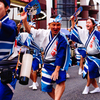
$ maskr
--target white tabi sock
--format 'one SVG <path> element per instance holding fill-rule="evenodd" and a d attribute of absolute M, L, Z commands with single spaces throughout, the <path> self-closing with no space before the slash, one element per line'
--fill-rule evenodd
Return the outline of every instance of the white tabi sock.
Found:
<path fill-rule="evenodd" d="M 87 86 L 86 85 L 82 93 L 83 94 L 88 94 L 89 91 L 89 87 Z"/>
<path fill-rule="evenodd" d="M 91 93 L 95 93 L 100 92 L 100 88 L 98 87 L 96 88 L 92 91 L 89 92 Z"/>

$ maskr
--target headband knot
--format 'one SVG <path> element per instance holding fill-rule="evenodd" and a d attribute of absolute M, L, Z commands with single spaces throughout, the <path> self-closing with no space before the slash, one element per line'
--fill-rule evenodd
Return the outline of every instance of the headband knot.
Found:
<path fill-rule="evenodd" d="M 96 25 L 97 25 L 97 20 L 96 22 L 95 18 L 91 17 L 87 17 L 92 20 L 93 20 Z"/>
<path fill-rule="evenodd" d="M 60 14 L 55 18 L 50 18 L 49 23 L 56 22 L 57 22 L 61 23 L 62 19 Z"/>

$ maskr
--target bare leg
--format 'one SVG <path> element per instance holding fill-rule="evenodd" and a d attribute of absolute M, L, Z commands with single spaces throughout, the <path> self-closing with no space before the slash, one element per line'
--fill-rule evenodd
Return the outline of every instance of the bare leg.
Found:
<path fill-rule="evenodd" d="M 95 78 L 90 80 L 93 80 L 91 81 L 92 85 L 96 88 L 93 90 L 89 92 L 92 93 L 100 92 L 100 88 L 98 87 L 96 79 Z"/>
<path fill-rule="evenodd" d="M 87 83 L 82 93 L 83 94 L 88 94 L 89 90 L 89 87 L 91 83 L 90 81 L 89 72 L 87 74 Z"/>
<path fill-rule="evenodd" d="M 84 67 L 83 69 L 83 63 L 84 59 L 81 55 L 80 63 L 80 67 L 83 71 Z"/>
<path fill-rule="evenodd" d="M 92 79 L 92 84 L 96 89 L 98 87 L 96 79 Z"/>
<path fill-rule="evenodd" d="M 87 86 L 90 86 L 92 80 L 90 80 L 89 73 L 88 71 L 87 76 Z"/>
<path fill-rule="evenodd" d="M 53 87 L 52 92 L 48 92 L 49 96 L 55 100 L 60 100 L 61 97 L 65 89 L 65 82 L 61 82 L 63 83 L 57 84 L 55 90 Z"/>
<path fill-rule="evenodd" d="M 65 89 L 65 82 L 63 82 L 61 83 L 56 85 L 55 92 L 55 100 L 60 100 L 61 97 Z"/>
<path fill-rule="evenodd" d="M 55 99 L 55 89 L 53 87 L 52 92 L 48 92 L 49 96 L 53 99 Z"/>
<path fill-rule="evenodd" d="M 31 73 L 30 77 L 33 82 L 34 83 L 30 86 L 28 87 L 31 88 L 35 90 L 37 89 L 37 86 L 39 86 L 37 82 L 37 72 L 32 70 L 31 69 Z"/>
<path fill-rule="evenodd" d="M 83 63 L 84 59 L 81 55 L 80 64 L 80 65 L 78 73 L 80 76 L 82 73 L 84 68 Z"/>
<path fill-rule="evenodd" d="M 82 94 L 88 94 L 89 90 L 90 83 L 91 84 L 96 88 L 92 91 L 89 92 L 91 93 L 100 92 L 100 88 L 98 87 L 97 82 L 95 79 L 96 78 L 90 79 L 89 75 L 89 71 L 87 74 L 87 83 L 84 90 Z"/>
<path fill-rule="evenodd" d="M 37 80 L 37 72 L 35 71 L 33 71 L 33 82 L 37 83 L 36 82 Z"/>
<path fill-rule="evenodd" d="M 37 72 L 32 70 L 32 73 L 30 77 L 33 82 L 36 82 L 37 80 Z"/>
<path fill-rule="evenodd" d="M 98 87 L 97 82 L 95 78 L 91 79 L 90 80 L 89 73 L 88 71 L 87 78 L 87 86 L 90 86 L 91 83 L 96 89 Z"/>

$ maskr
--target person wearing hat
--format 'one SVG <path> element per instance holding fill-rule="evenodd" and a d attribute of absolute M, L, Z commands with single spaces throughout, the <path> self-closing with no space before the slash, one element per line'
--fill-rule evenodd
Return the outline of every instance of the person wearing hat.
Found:
<path fill-rule="evenodd" d="M 97 26 L 97 29 L 100 33 L 100 22 Z"/>
<path fill-rule="evenodd" d="M 61 21 L 62 19 L 60 15 L 56 16 L 51 16 L 50 20 L 49 21 L 49 30 L 41 29 L 35 29 L 30 27 L 27 21 L 27 14 L 25 13 L 24 12 L 21 16 L 23 23 L 27 32 L 32 34 L 32 36 L 37 45 L 41 48 L 43 48 L 44 52 L 44 64 L 42 68 L 41 85 L 41 89 L 43 92 L 47 92 L 51 98 L 53 98 L 55 100 L 60 100 L 61 97 L 65 89 L 66 73 L 66 69 L 68 68 L 70 59 L 69 46 L 69 44 L 65 36 L 60 32 L 61 26 Z M 54 89 L 53 87 L 53 83 L 56 83 L 56 87 Z"/>
<path fill-rule="evenodd" d="M 12 50 L 15 39 L 17 33 L 17 29 L 16 24 L 14 21 L 9 19 L 8 14 L 9 9 L 10 5 L 10 0 L 0 0 L 0 61 L 5 60 L 8 58 L 11 53 L 11 49 Z M 11 100 L 12 98 L 15 87 L 15 85 L 17 80 L 15 77 L 15 79 L 13 78 L 11 83 L 9 83 L 5 84 L 1 83 L 1 75 L 0 78 L 0 100 Z"/>
<path fill-rule="evenodd" d="M 95 29 L 96 22 L 94 18 L 89 17 L 86 22 L 86 29 L 82 29 L 76 28 L 78 27 L 74 25 L 74 21 L 75 17 L 73 16 L 71 16 L 72 28 L 73 39 L 75 40 L 76 37 L 77 41 L 75 42 L 79 42 L 81 43 L 85 46 L 86 50 L 86 54 L 87 54 L 84 66 L 83 74 L 83 78 L 86 78 L 87 80 L 86 86 L 85 87 L 82 93 L 83 94 L 88 94 L 89 92 L 92 93 L 100 92 L 100 88 L 98 86 L 97 82 L 95 78 L 99 77 L 100 73 L 99 75 L 100 58 L 100 33 L 97 31 Z M 89 91 L 89 86 L 92 84 L 93 85 L 95 89 L 93 91 Z M 76 36 L 77 34 L 77 38 Z"/>

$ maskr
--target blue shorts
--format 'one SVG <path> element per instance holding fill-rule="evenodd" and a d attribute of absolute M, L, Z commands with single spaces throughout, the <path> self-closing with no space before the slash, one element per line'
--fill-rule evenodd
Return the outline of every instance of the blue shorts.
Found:
<path fill-rule="evenodd" d="M 39 68 L 39 59 L 35 58 L 34 58 L 32 63 L 32 67 L 34 71 L 38 70 Z"/>
<path fill-rule="evenodd" d="M 51 80 L 51 75 L 54 71 L 51 73 L 48 72 L 48 70 L 45 70 L 47 69 L 43 67 L 42 69 L 42 73 L 41 86 L 41 90 L 44 92 L 52 92 L 52 88 L 53 84 L 51 84 L 55 82 L 53 80 Z M 65 70 L 63 71 L 60 70 L 59 72 L 59 76 L 57 80 L 55 81 L 58 85 L 60 83 L 66 81 L 66 71 Z"/>

